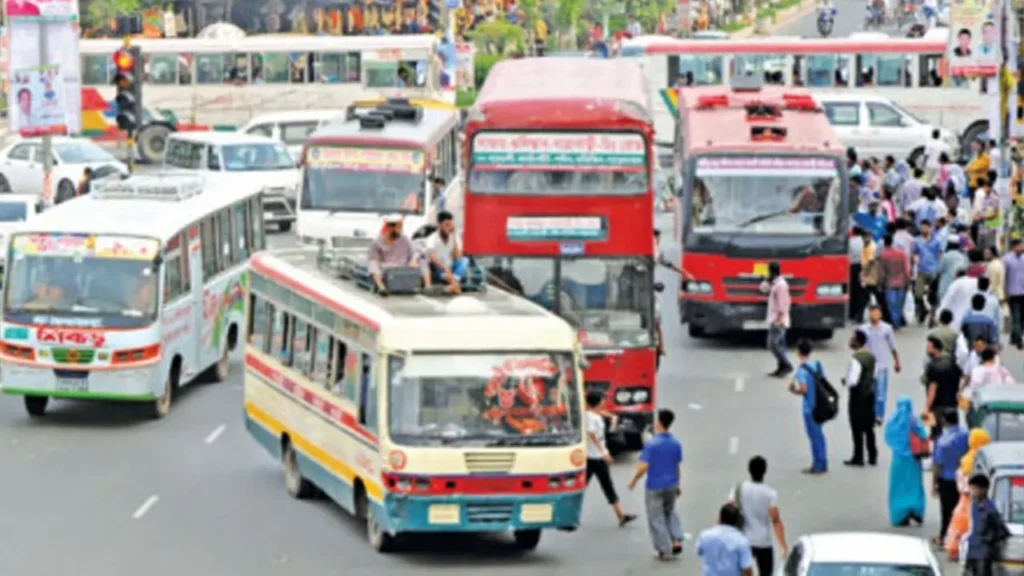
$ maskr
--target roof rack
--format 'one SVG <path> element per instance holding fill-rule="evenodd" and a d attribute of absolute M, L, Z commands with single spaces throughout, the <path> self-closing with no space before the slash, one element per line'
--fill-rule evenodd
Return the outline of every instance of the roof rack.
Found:
<path fill-rule="evenodd" d="M 132 176 L 125 179 L 115 176 L 94 182 L 90 196 L 96 199 L 133 199 L 160 200 L 180 202 L 201 194 L 205 186 L 205 181 L 203 177 L 190 174 L 162 173 Z"/>
<path fill-rule="evenodd" d="M 355 102 L 346 108 L 346 121 L 359 119 L 361 129 L 383 129 L 389 122 L 398 121 L 416 124 L 422 120 L 423 114 L 423 107 L 416 105 L 404 98 L 390 98 L 371 107 L 365 102 Z"/>

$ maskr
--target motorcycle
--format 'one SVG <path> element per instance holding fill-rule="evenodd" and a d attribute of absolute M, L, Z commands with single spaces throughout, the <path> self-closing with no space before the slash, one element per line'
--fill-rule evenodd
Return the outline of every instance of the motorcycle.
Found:
<path fill-rule="evenodd" d="M 869 6 L 866 11 L 864 26 L 864 30 L 869 30 L 873 27 L 877 30 L 881 29 L 884 23 L 885 15 L 885 10 L 884 6 Z"/>
<path fill-rule="evenodd" d="M 822 7 L 819 11 L 817 22 L 817 28 L 821 37 L 827 37 L 831 35 L 834 25 L 835 17 L 838 13 L 838 9 L 833 7 Z"/>

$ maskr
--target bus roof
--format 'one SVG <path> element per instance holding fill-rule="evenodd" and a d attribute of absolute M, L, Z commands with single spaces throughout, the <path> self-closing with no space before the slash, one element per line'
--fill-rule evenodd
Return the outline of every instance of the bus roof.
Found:
<path fill-rule="evenodd" d="M 943 54 L 947 47 L 946 42 L 935 39 L 883 38 L 835 39 L 787 39 L 770 37 L 738 40 L 727 40 L 711 42 L 698 40 L 667 40 L 662 42 L 649 44 L 646 49 L 647 54 L 656 55 L 749 54 L 770 54 L 783 56 L 793 54 L 868 54 L 872 53 Z"/>
<path fill-rule="evenodd" d="M 687 153 L 715 151 L 758 152 L 771 152 L 780 153 L 813 151 L 828 155 L 841 156 L 845 153 L 823 111 L 795 110 L 783 107 L 781 119 L 769 125 L 786 128 L 787 133 L 782 141 L 754 141 L 750 129 L 757 122 L 749 120 L 745 104 L 762 103 L 782 106 L 785 98 L 813 99 L 809 91 L 795 88 L 767 85 L 757 91 L 739 92 L 722 86 L 688 87 L 680 90 L 680 110 L 681 120 L 686 132 L 684 140 L 688 149 Z M 709 107 L 705 105 L 706 97 L 723 97 L 728 98 L 728 105 Z"/>
<path fill-rule="evenodd" d="M 165 241 L 206 215 L 250 197 L 257 197 L 262 191 L 257 188 L 248 189 L 237 185 L 213 188 L 207 185 L 201 176 L 168 172 L 129 177 L 126 181 L 101 180 L 94 183 L 94 192 L 60 204 L 38 215 L 21 228 L 20 232 L 140 236 Z M 179 198 L 155 196 L 140 192 L 136 198 L 121 194 L 107 197 L 103 194 L 103 187 L 109 184 L 119 189 L 134 188 L 145 190 L 147 186 L 160 187 L 202 188 L 199 192 Z"/>
<path fill-rule="evenodd" d="M 564 341 L 566 351 L 576 339 L 576 332 L 564 320 L 527 299 L 494 288 L 457 296 L 395 295 L 382 297 L 318 265 L 318 254 L 314 248 L 259 252 L 251 258 L 252 270 L 369 329 L 381 332 L 389 346 L 397 346 L 407 349 L 435 349 L 440 350 L 475 349 L 496 351 L 545 349 L 538 338 Z M 495 334 L 489 338 L 481 338 L 482 333 Z"/>
<path fill-rule="evenodd" d="M 551 122 L 609 124 L 622 121 L 652 123 L 651 102 L 646 80 L 642 70 L 635 62 L 621 59 L 590 59 L 545 57 L 503 60 L 491 69 L 474 105 L 474 111 L 500 122 L 517 123 L 521 126 L 529 125 L 532 119 L 524 113 L 540 110 L 552 111 L 537 120 L 543 123 L 540 127 L 551 127 Z"/>
<path fill-rule="evenodd" d="M 359 51 L 379 52 L 371 55 L 373 60 L 402 60 L 401 54 L 394 51 L 409 50 L 428 50 L 437 46 L 438 40 L 434 35 L 425 34 L 421 35 L 357 36 L 264 35 L 250 36 L 231 39 L 132 39 L 132 45 L 140 47 L 144 54 L 161 53 L 190 54 L 238 52 L 280 52 L 284 53 L 325 51 L 334 52 Z M 112 54 L 123 46 L 123 39 L 83 39 L 80 43 L 81 53 L 86 54 Z"/>
<path fill-rule="evenodd" d="M 373 146 L 409 148 L 421 149 L 433 145 L 459 124 L 460 118 L 456 108 L 445 109 L 436 107 L 417 106 L 421 111 L 420 121 L 413 121 L 396 118 L 387 121 L 383 128 L 361 126 L 360 117 L 344 114 L 327 122 L 310 135 L 306 145 L 322 144 Z"/>

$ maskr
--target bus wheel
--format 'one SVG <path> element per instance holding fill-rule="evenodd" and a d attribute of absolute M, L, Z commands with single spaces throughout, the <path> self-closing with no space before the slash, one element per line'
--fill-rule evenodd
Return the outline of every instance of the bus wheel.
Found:
<path fill-rule="evenodd" d="M 26 411 L 31 417 L 40 417 L 44 415 L 49 401 L 49 397 L 43 396 L 24 396 L 24 403 Z"/>
<path fill-rule="evenodd" d="M 171 409 L 173 393 L 173 384 L 169 376 L 165 381 L 164 391 L 159 397 L 154 400 L 152 407 L 153 417 L 157 419 L 161 419 L 167 416 Z"/>
<path fill-rule="evenodd" d="M 530 551 L 535 549 L 538 545 L 541 538 L 541 529 L 531 529 L 529 530 L 518 530 L 513 532 L 516 548 L 525 551 Z"/>
<path fill-rule="evenodd" d="M 706 332 L 704 327 L 696 325 L 691 322 L 688 325 L 688 334 L 690 338 L 702 338 L 706 336 Z"/>
<path fill-rule="evenodd" d="M 226 344 L 221 358 L 214 367 L 213 374 L 213 378 L 214 382 L 224 382 L 230 376 L 230 355 L 232 346 Z"/>
<path fill-rule="evenodd" d="M 151 124 L 146 126 L 140 131 L 136 140 L 136 150 L 129 151 L 130 154 L 137 154 L 142 161 L 148 163 L 157 163 L 162 161 L 164 156 L 167 140 L 172 132 L 171 128 L 162 124 Z"/>
<path fill-rule="evenodd" d="M 315 491 L 314 485 L 302 476 L 297 459 L 297 454 L 290 442 L 286 442 L 282 455 L 283 462 L 286 492 L 294 498 L 299 499 L 307 499 L 314 495 Z"/>
<path fill-rule="evenodd" d="M 364 491 L 360 491 L 358 495 L 357 512 L 362 514 L 365 518 L 368 542 L 375 551 L 382 552 L 388 552 L 393 548 L 395 539 L 382 528 L 379 523 L 374 512 L 370 507 Z"/>
<path fill-rule="evenodd" d="M 292 222 L 285 221 L 278 224 L 278 229 L 280 233 L 285 233 L 291 230 L 292 226 Z"/>

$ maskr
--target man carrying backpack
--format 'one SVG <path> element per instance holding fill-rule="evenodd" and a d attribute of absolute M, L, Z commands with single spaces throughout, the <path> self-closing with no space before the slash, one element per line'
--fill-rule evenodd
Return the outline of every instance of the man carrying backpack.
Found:
<path fill-rule="evenodd" d="M 858 328 L 850 338 L 849 346 L 853 352 L 847 375 L 842 382 L 849 390 L 848 416 L 853 440 L 853 454 L 850 460 L 844 461 L 846 466 L 864 466 L 864 446 L 866 441 L 868 462 L 872 466 L 877 464 L 877 449 L 874 431 L 875 417 L 875 399 L 874 378 L 876 367 L 875 357 L 867 346 L 868 337 L 865 331 Z"/>
<path fill-rule="evenodd" d="M 828 468 L 827 449 L 826 441 L 823 433 L 821 419 L 821 406 L 817 406 L 820 417 L 815 417 L 816 405 L 819 395 L 819 379 L 824 381 L 824 369 L 820 362 L 811 358 L 811 342 L 806 339 L 801 339 L 797 344 L 799 366 L 789 387 L 789 391 L 802 397 L 802 410 L 805 429 L 810 443 L 812 463 L 809 468 L 802 470 L 804 474 L 818 475 L 826 473 Z"/>

